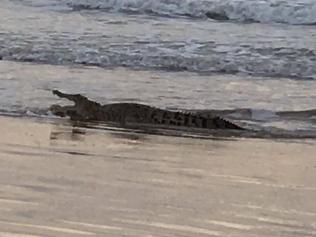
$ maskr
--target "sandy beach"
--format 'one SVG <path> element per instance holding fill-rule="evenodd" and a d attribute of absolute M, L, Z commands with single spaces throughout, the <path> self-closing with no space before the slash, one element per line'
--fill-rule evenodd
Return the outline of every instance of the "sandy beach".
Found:
<path fill-rule="evenodd" d="M 0 171 L 0 236 L 17 237 L 56 236 L 136 236 L 140 237 L 163 236 L 288 236 L 316 236 L 316 179 L 315 140 L 215 139 L 206 140 L 142 134 L 128 132 L 72 127 L 65 119 L 55 122 L 21 118 L 0 117 L 1 124 L 0 153 L 1 164 Z"/>

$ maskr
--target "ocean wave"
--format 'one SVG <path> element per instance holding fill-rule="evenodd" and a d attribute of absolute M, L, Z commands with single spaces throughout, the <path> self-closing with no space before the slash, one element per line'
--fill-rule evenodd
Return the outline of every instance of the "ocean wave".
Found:
<path fill-rule="evenodd" d="M 316 52 L 311 49 L 286 47 L 272 48 L 274 47 L 257 47 L 249 45 L 237 45 L 239 46 L 217 44 L 213 42 L 200 42 L 170 41 L 153 42 L 137 41 L 129 43 L 107 43 L 103 41 L 102 37 L 90 39 L 85 38 L 84 41 L 69 39 L 60 39 L 56 38 L 46 42 L 41 41 L 35 42 L 28 40 L 26 36 L 15 36 L 10 35 L 7 39 L 0 40 L 0 59 L 5 60 L 40 63 L 66 65 L 77 64 L 95 66 L 106 68 L 117 67 L 126 67 L 134 69 L 177 71 L 186 71 L 202 73 L 239 74 L 269 77 L 278 77 L 298 79 L 316 79 Z M 14 41 L 9 38 L 14 37 Z"/>
<path fill-rule="evenodd" d="M 74 10 L 86 10 L 97 9 L 114 12 L 123 12 L 139 14 L 154 14 L 162 16 L 186 16 L 198 18 L 211 18 L 215 20 L 228 20 L 242 22 L 280 23 L 298 25 L 311 25 L 316 24 L 316 2 L 313 0 L 297 1 L 285 0 L 255 0 L 251 1 L 247 0 L 206 0 L 202 1 L 194 0 L 63 0 L 64 3 Z"/>

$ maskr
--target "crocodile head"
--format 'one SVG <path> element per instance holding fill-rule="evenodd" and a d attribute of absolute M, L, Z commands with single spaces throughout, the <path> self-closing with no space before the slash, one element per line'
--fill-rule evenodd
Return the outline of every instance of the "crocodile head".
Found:
<path fill-rule="evenodd" d="M 74 102 L 75 104 L 71 106 L 67 106 L 53 105 L 50 107 L 50 111 L 55 115 L 62 117 L 68 116 L 72 119 L 70 120 L 86 121 L 97 120 L 97 118 L 99 111 L 100 104 L 94 102 L 89 100 L 85 97 L 79 94 L 65 94 L 54 89 L 53 93 L 61 98 L 65 98 Z"/>

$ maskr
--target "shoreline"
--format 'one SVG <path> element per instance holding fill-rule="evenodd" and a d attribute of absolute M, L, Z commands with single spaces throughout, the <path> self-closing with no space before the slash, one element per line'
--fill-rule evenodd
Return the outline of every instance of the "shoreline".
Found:
<path fill-rule="evenodd" d="M 154 135 L 108 130 L 73 127 L 63 121 L 48 122 L 0 116 L 1 125 L 0 152 L 1 167 L 0 174 L 0 235 L 9 236 L 128 236 L 229 236 L 276 236 L 284 232 L 290 237 L 316 234 L 315 218 L 316 210 L 314 203 L 316 196 L 316 162 L 314 158 L 316 141 L 312 139 L 288 140 L 256 139 L 197 139 Z"/>
<path fill-rule="evenodd" d="M 67 126 L 72 126 L 85 129 L 92 129 L 111 132 L 112 131 L 118 131 L 128 133 L 132 133 L 148 135 L 154 135 L 170 137 L 186 138 L 212 140 L 250 139 L 259 139 L 275 141 L 296 141 L 301 142 L 301 140 L 316 140 L 316 134 L 314 130 L 286 130 L 281 128 L 251 127 L 250 125 L 238 123 L 243 129 L 242 130 L 226 129 L 209 129 L 190 127 L 172 126 L 168 126 L 156 124 L 136 123 L 128 123 L 123 127 L 114 122 L 94 121 L 89 122 L 83 121 L 74 121 L 67 117 L 64 117 L 29 115 L 14 114 L 8 113 L 9 114 L 1 113 L 0 118 L 7 118 L 20 119 L 26 121 L 32 121 L 37 123 L 52 124 L 63 124 Z M 227 119 L 229 121 L 233 121 L 228 119 Z"/>

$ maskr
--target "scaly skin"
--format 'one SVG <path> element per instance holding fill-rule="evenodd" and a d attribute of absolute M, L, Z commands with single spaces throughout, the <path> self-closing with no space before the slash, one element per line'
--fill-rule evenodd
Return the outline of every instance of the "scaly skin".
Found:
<path fill-rule="evenodd" d="M 69 116 L 71 120 L 82 121 L 100 121 L 117 122 L 124 126 L 127 122 L 136 123 L 151 124 L 155 125 L 176 126 L 201 128 L 210 129 L 231 129 L 244 130 L 240 127 L 219 117 L 206 118 L 206 117 L 199 115 L 187 113 L 170 111 L 157 108 L 146 105 L 135 103 L 115 103 L 102 105 L 87 98 L 79 94 L 66 94 L 54 89 L 53 93 L 61 98 L 65 98 L 74 102 L 75 106 L 65 106 L 53 105 L 50 109 L 53 114 L 64 117 L 65 116 Z"/>

